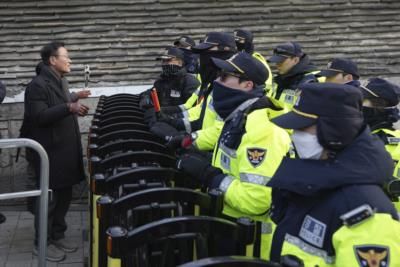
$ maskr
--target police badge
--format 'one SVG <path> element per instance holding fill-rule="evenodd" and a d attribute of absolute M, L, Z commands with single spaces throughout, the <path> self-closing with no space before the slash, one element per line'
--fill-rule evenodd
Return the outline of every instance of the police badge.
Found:
<path fill-rule="evenodd" d="M 354 248 L 356 257 L 358 261 L 360 267 L 378 267 L 389 266 L 390 255 L 390 251 L 388 247 L 384 246 L 372 245 L 364 245 L 362 246 L 355 246 Z"/>
<path fill-rule="evenodd" d="M 247 157 L 249 161 L 253 166 L 253 167 L 257 167 L 262 163 L 265 158 L 266 154 L 266 150 L 265 149 L 257 148 L 248 148 L 247 151 Z"/>

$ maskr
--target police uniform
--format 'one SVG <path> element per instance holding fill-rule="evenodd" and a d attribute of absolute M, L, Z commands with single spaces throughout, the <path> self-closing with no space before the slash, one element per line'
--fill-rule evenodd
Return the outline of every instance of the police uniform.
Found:
<path fill-rule="evenodd" d="M 399 100 L 400 88 L 394 84 L 380 78 L 370 78 L 366 84 L 360 87 L 364 96 L 364 99 L 372 101 L 378 100 L 383 100 L 384 102 L 382 107 L 363 107 L 364 115 L 366 122 L 370 127 L 373 134 L 379 137 L 385 145 L 386 149 L 392 157 L 395 167 L 393 174 L 393 177 L 399 179 L 400 177 L 399 165 L 400 155 L 400 131 L 393 128 L 393 124 L 399 119 L 399 111 L 397 107 Z M 400 201 L 393 202 L 399 212 L 400 210 Z"/>
<path fill-rule="evenodd" d="M 224 119 L 221 132 L 215 143 L 211 167 L 198 168 L 193 165 L 198 165 L 196 160 L 183 157 L 180 165 L 184 171 L 201 180 L 210 188 L 218 188 L 224 192 L 224 207 L 223 212 L 226 217 L 234 219 L 245 216 L 250 217 L 260 223 L 261 235 L 257 237 L 262 240 L 260 254 L 262 258 L 268 259 L 271 240 L 274 226 L 270 220 L 268 214 L 271 202 L 271 189 L 265 185 L 278 167 L 283 157 L 288 153 L 290 146 L 290 139 L 286 131 L 278 127 L 269 121 L 269 109 L 276 108 L 270 100 L 264 96 L 263 88 L 268 74 L 264 65 L 246 53 L 241 52 L 227 61 L 213 59 L 215 64 L 224 71 L 239 73 L 243 74 L 258 85 L 249 92 L 244 92 L 224 86 L 218 82 L 214 82 L 214 106 L 218 115 Z"/>
<path fill-rule="evenodd" d="M 263 56 L 259 53 L 254 51 L 253 35 L 250 31 L 242 29 L 236 29 L 238 30 L 234 30 L 234 35 L 237 48 L 238 52 L 242 51 L 247 53 L 251 55 L 256 59 L 260 61 L 266 68 L 268 72 L 268 78 L 265 83 L 265 91 L 268 92 L 272 90 L 273 78 L 272 72 L 270 67 L 269 65 Z"/>
<path fill-rule="evenodd" d="M 183 112 L 180 119 L 176 120 L 168 120 L 167 122 L 179 130 L 183 130 L 189 133 L 196 131 L 200 144 L 202 139 L 207 142 L 210 134 L 215 139 L 218 137 L 221 129 L 220 125 L 222 121 L 218 116 L 213 106 L 212 93 L 213 87 L 212 83 L 217 76 L 218 69 L 214 66 L 210 59 L 213 57 L 223 59 L 228 59 L 233 55 L 236 49 L 234 37 L 228 33 L 220 32 L 209 32 L 202 43 L 192 48 L 193 52 L 200 54 L 200 74 L 202 77 L 202 84 L 199 91 L 192 95 L 189 101 L 198 103 L 197 105 Z M 214 51 L 208 50 L 213 47 L 218 47 L 218 50 Z M 212 127 L 216 121 L 219 121 L 219 125 Z M 181 106 L 182 110 L 187 108 L 185 106 Z M 188 102 L 188 106 L 192 105 Z M 205 134 L 203 137 L 203 131 Z"/>
<path fill-rule="evenodd" d="M 225 176 L 218 187 L 225 193 L 224 201 L 225 203 L 223 213 L 231 218 L 250 217 L 256 221 L 262 222 L 261 252 L 260 256 L 265 259 L 269 259 L 269 253 L 273 229 L 274 226 L 269 218 L 268 213 L 271 203 L 271 189 L 265 185 L 278 167 L 283 157 L 288 153 L 290 146 L 290 139 L 287 133 L 269 121 L 267 107 L 253 111 L 247 115 L 247 119 L 242 129 L 238 128 L 244 119 L 242 110 L 237 110 L 225 123 L 217 145 L 214 150 L 212 165 L 221 169 Z M 236 132 L 240 132 L 244 135 L 231 135 Z M 239 145 L 234 143 L 240 141 Z"/>
<path fill-rule="evenodd" d="M 175 46 L 181 49 L 184 54 L 184 65 L 187 72 L 195 74 L 198 73 L 198 55 L 193 53 L 190 48 L 196 45 L 194 40 L 188 36 L 184 35 L 177 38 L 174 42 L 174 46 Z"/>
<path fill-rule="evenodd" d="M 194 75 L 187 72 L 185 68 L 177 65 L 169 64 L 162 64 L 162 72 L 159 78 L 154 83 L 153 87 L 157 89 L 158 96 L 161 107 L 173 106 L 177 106 L 185 103 L 192 94 L 200 85 L 198 81 Z M 165 60 L 173 58 L 178 58 L 183 61 L 184 56 L 182 51 L 178 48 L 172 47 L 165 51 L 165 54 L 157 58 L 157 60 Z M 141 94 L 141 100 L 140 105 L 144 108 L 152 107 L 152 103 L 150 95 L 150 90 L 149 90 Z"/>
<path fill-rule="evenodd" d="M 371 135 L 369 128 L 364 126 L 361 111 L 361 92 L 351 86 L 326 83 L 324 84 L 305 84 L 300 87 L 301 93 L 299 103 L 294 107 L 293 111 L 274 120 L 277 125 L 287 128 L 301 129 L 313 125 L 317 125 L 318 141 L 324 148 L 330 151 L 328 158 L 323 160 L 299 159 L 285 158 L 268 185 L 273 188 L 271 217 L 277 225 L 273 239 L 271 260 L 279 261 L 283 257 L 293 255 L 306 266 L 396 266 L 400 264 L 400 225 L 396 211 L 382 188 L 384 181 L 392 175 L 393 164 L 381 141 Z"/>
<path fill-rule="evenodd" d="M 286 107 L 290 110 L 296 101 L 296 90 L 300 84 L 321 81 L 315 77 L 315 74 L 319 72 L 316 66 L 312 64 L 307 54 L 304 54 L 300 45 L 295 42 L 289 42 L 277 46 L 274 50 L 274 55 L 267 60 L 270 62 L 275 63 L 279 63 L 290 57 L 299 57 L 300 61 L 285 74 L 279 74 L 275 76 L 273 82 L 274 82 L 272 90 L 267 95 L 274 98 L 285 104 Z"/>

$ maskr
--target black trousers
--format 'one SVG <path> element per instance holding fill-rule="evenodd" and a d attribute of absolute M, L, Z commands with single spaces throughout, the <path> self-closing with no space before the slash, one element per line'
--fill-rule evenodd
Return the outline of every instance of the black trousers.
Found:
<path fill-rule="evenodd" d="M 57 189 L 52 191 L 52 193 L 49 197 L 48 214 L 48 240 L 51 239 L 56 240 L 64 238 L 65 236 L 64 234 L 67 229 L 67 223 L 66 225 L 65 217 L 69 209 L 72 197 L 72 187 L 66 187 L 68 188 Z M 40 205 L 40 198 L 38 197 L 36 198 L 35 213 L 35 245 L 39 244 L 38 243 L 39 225 L 40 213 L 39 209 Z"/>

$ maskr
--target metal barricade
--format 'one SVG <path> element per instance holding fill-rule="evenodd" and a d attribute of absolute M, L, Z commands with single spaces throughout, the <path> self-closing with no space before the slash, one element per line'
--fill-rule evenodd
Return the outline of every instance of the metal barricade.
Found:
<path fill-rule="evenodd" d="M 40 196 L 40 214 L 39 243 L 38 266 L 42 267 L 46 267 L 46 260 L 47 238 L 47 230 L 48 198 L 49 176 L 49 163 L 48 156 L 46 152 L 42 146 L 37 142 L 33 140 L 24 138 L 17 139 L 0 139 L 0 148 L 11 148 L 28 147 L 34 150 L 39 154 L 40 158 L 40 190 L 23 191 L 19 192 L 7 193 L 0 194 L 0 200 L 19 198 L 36 196 Z"/>

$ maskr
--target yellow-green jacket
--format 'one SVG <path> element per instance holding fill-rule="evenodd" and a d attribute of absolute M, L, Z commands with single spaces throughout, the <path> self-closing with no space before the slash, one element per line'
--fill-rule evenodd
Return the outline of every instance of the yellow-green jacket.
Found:
<path fill-rule="evenodd" d="M 385 147 L 393 159 L 395 168 L 394 167 L 393 177 L 400 179 L 400 145 L 399 147 L 400 139 L 400 130 L 395 130 L 387 129 L 381 128 L 383 129 L 377 129 L 371 132 L 374 134 L 378 136 L 385 143 Z M 393 202 L 398 212 L 399 210 L 400 213 L 400 198 L 398 202 Z"/>
<path fill-rule="evenodd" d="M 225 192 L 224 202 L 225 202 L 223 213 L 231 217 L 236 218 L 244 216 L 253 218 L 254 220 L 262 222 L 261 253 L 262 258 L 268 259 L 269 255 L 269 250 L 272 236 L 273 226 L 268 216 L 268 212 L 271 202 L 271 189 L 265 185 L 278 167 L 282 159 L 286 154 L 290 147 L 290 138 L 286 132 L 269 121 L 268 114 L 267 108 L 252 111 L 247 117 L 245 125 L 245 132 L 242 137 L 239 145 L 236 149 L 228 148 L 221 139 L 226 133 L 230 123 L 235 123 L 230 121 L 230 115 L 227 119 L 218 144 L 214 149 L 212 165 L 221 169 L 226 175 L 220 185 L 220 189 Z"/>
<path fill-rule="evenodd" d="M 335 267 L 350 266 L 400 266 L 400 228 L 400 224 L 397 212 L 382 188 L 383 183 L 392 175 L 393 164 L 381 141 L 373 137 L 367 127 L 348 147 L 336 155 L 335 159 L 329 160 L 306 160 L 285 158 L 268 185 L 273 188 L 273 205 L 271 211 L 271 218 L 277 223 L 271 253 L 271 260 L 279 261 L 282 256 L 291 255 L 297 256 L 304 262 L 304 266 Z"/>

